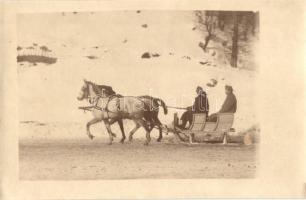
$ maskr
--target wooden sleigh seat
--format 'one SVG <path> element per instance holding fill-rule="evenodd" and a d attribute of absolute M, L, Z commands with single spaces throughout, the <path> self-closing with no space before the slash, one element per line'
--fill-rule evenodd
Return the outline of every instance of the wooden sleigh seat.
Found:
<path fill-rule="evenodd" d="M 189 140 L 189 143 L 194 143 L 192 142 L 196 139 L 197 141 L 204 142 L 218 142 L 223 141 L 223 143 L 227 143 L 227 134 L 230 130 L 233 124 L 234 120 L 234 114 L 232 113 L 219 113 L 217 116 L 217 121 L 215 122 L 206 122 L 206 114 L 193 114 L 193 121 L 191 125 L 190 125 L 188 129 L 181 129 L 178 125 L 178 118 L 176 113 L 174 116 L 174 129 L 177 135 L 180 139 L 184 141 Z"/>

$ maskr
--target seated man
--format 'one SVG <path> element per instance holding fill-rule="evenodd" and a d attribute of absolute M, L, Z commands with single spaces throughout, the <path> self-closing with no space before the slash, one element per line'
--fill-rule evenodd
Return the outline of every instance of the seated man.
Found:
<path fill-rule="evenodd" d="M 203 91 L 202 87 L 198 86 L 196 90 L 197 96 L 192 107 L 187 107 L 187 111 L 184 112 L 181 117 L 182 122 L 183 123 L 179 125 L 179 127 L 185 129 L 186 127 L 187 122 L 189 122 L 189 124 L 191 124 L 193 119 L 193 113 L 206 113 L 206 116 L 208 116 L 209 106 L 208 100 L 205 91 Z"/>
<path fill-rule="evenodd" d="M 233 94 L 233 90 L 232 86 L 226 85 L 225 88 L 225 92 L 227 96 L 221 108 L 217 113 L 212 113 L 214 114 L 210 115 L 208 121 L 212 122 L 216 122 L 217 120 L 217 114 L 220 113 L 235 113 L 237 108 L 237 101 L 235 95 Z"/>

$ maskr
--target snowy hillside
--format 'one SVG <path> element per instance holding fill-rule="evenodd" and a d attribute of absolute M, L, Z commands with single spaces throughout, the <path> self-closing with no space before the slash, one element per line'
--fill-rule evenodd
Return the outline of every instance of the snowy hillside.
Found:
<path fill-rule="evenodd" d="M 52 50 L 52 55 L 57 57 L 57 63 L 49 65 L 39 63 L 35 66 L 28 63 L 18 64 L 19 86 L 19 113 L 20 121 L 65 122 L 80 122 L 85 124 L 91 117 L 89 111 L 85 114 L 76 108 L 81 105 L 87 105 L 87 102 L 79 102 L 76 98 L 85 78 L 94 82 L 112 86 L 115 91 L 123 95 L 149 95 L 163 99 L 167 105 L 182 107 L 192 105 L 195 95 L 195 88 L 199 85 L 207 91 L 212 114 L 219 109 L 225 98 L 224 85 L 229 84 L 233 86 L 238 102 L 238 108 L 235 118 L 234 127 L 238 130 L 246 129 L 257 123 L 256 118 L 256 91 L 255 84 L 257 72 L 248 70 L 230 68 L 229 64 L 221 65 L 213 51 L 209 51 L 205 54 L 198 44 L 203 40 L 203 36 L 197 31 L 193 31 L 194 23 L 194 13 L 185 11 L 119 11 L 117 12 L 85 13 L 30 14 L 18 15 L 18 45 L 23 47 L 30 46 L 34 43 L 45 45 Z M 173 117 L 173 113 L 182 111 L 170 109 L 170 113 L 166 117 L 160 112 L 160 118 L 163 123 L 169 123 Z M 144 52 L 157 53 L 161 56 L 148 59 L 140 58 Z M 213 79 L 219 81 L 215 87 L 208 87 L 207 83 Z M 203 65 L 198 62 L 210 62 Z"/>

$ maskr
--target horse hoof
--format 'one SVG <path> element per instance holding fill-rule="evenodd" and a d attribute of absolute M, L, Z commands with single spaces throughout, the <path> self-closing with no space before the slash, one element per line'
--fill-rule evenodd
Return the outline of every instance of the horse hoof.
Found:
<path fill-rule="evenodd" d="M 92 135 L 87 136 L 92 140 L 93 140 L 94 136 Z"/>
<path fill-rule="evenodd" d="M 147 146 L 150 144 L 147 142 L 145 142 L 144 145 Z"/>
<path fill-rule="evenodd" d="M 124 143 L 124 139 L 120 140 L 120 143 L 123 144 Z"/>
<path fill-rule="evenodd" d="M 109 142 L 108 145 L 112 145 L 112 142 Z"/>
<path fill-rule="evenodd" d="M 131 142 L 133 138 L 131 137 L 129 137 L 129 141 Z"/>
<path fill-rule="evenodd" d="M 116 134 L 112 133 L 112 136 L 115 137 L 116 137 Z"/>
<path fill-rule="evenodd" d="M 158 137 L 157 142 L 161 142 L 161 140 L 163 139 L 159 138 Z"/>

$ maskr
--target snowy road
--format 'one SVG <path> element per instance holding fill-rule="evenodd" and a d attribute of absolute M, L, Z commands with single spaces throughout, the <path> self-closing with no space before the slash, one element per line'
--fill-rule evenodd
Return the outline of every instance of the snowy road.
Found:
<path fill-rule="evenodd" d="M 20 178 L 24 180 L 64 180 L 97 179 L 132 179 L 187 178 L 253 178 L 258 167 L 256 159 L 256 146 L 232 145 L 223 146 L 220 144 L 203 144 L 196 146 L 188 146 L 181 144 L 175 144 L 164 141 L 158 144 L 155 140 L 148 146 L 143 146 L 143 139 L 137 139 L 132 143 L 127 142 L 123 145 L 117 142 L 112 145 L 107 145 L 107 140 L 99 138 L 92 141 L 87 139 L 81 140 L 58 140 L 27 142 L 20 142 Z"/>

